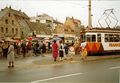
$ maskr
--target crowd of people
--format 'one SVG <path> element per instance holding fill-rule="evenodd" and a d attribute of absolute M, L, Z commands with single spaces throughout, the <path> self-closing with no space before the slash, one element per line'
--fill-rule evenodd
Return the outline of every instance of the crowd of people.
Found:
<path fill-rule="evenodd" d="M 68 45 L 68 43 L 64 43 L 63 41 L 56 42 L 56 40 L 53 40 L 55 41 L 45 43 L 44 41 L 38 41 L 34 43 L 31 41 L 27 41 L 23 40 L 22 42 L 4 41 L 5 42 L 1 41 L 0 42 L 0 56 L 6 58 L 7 58 L 8 62 L 8 67 L 14 67 L 14 57 L 19 57 L 21 54 L 24 59 L 27 56 L 40 56 L 38 55 L 44 56 L 46 52 L 52 53 L 54 61 L 56 62 L 58 59 L 58 57 L 61 61 L 67 58 L 65 57 L 68 55 L 69 55 L 72 61 L 73 54 L 74 56 L 76 53 L 75 45 L 76 46 L 74 43 L 72 43 Z"/>
<path fill-rule="evenodd" d="M 53 42 L 54 42 L 52 45 L 52 52 L 54 60 L 55 62 L 59 56 L 60 60 L 62 60 L 66 59 L 66 54 L 67 56 L 70 52 L 71 53 L 70 56 L 71 54 L 71 58 L 72 60 L 72 56 L 76 53 L 75 52 L 73 45 L 75 45 L 73 43 L 70 45 L 69 46 L 67 42 L 66 44 L 61 41 L 60 40 L 58 45 L 58 43 L 56 43 L 55 39 Z"/>
<path fill-rule="evenodd" d="M 13 42 L 13 43 L 15 54 L 16 57 L 22 54 L 24 58 L 25 57 L 28 56 L 25 54 L 28 54 L 26 53 L 31 54 L 32 51 L 34 54 L 34 56 L 38 56 L 39 53 L 44 54 L 45 53 L 47 49 L 45 48 L 49 47 L 49 51 L 50 49 L 50 48 L 48 45 L 47 47 L 43 41 L 39 42 L 37 41 L 36 43 L 32 43 L 32 41 L 24 41 L 20 42 L 19 43 L 17 42 Z M 1 41 L 0 42 L 0 56 L 3 57 L 7 57 L 8 49 L 9 49 L 9 45 L 10 41 L 3 41 L 5 42 Z"/>
<path fill-rule="evenodd" d="M 36 43 L 32 43 L 32 41 L 27 41 L 23 40 L 22 42 L 7 41 L 0 41 L 0 57 L 2 58 L 6 58 L 7 59 L 9 64 L 8 65 L 9 69 L 10 67 L 14 67 L 14 58 L 16 57 L 20 57 L 22 55 L 24 59 L 26 56 L 32 56 L 30 55 L 37 56 L 41 54 L 43 57 L 45 52 L 46 54 L 46 46 L 44 42 L 43 41 L 39 42 L 37 41 Z M 48 48 L 50 48 L 49 45 Z"/>

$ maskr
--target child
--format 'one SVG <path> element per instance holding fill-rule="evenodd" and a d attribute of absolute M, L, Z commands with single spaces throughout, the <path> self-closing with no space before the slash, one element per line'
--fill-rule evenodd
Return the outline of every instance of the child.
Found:
<path fill-rule="evenodd" d="M 82 48 L 81 55 L 81 59 L 85 60 L 85 58 L 86 58 L 88 53 L 86 48 Z"/>

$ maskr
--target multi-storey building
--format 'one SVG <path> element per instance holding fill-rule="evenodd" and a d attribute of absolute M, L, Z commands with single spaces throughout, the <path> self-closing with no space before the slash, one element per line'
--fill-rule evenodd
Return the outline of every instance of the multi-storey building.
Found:
<path fill-rule="evenodd" d="M 52 35 L 52 33 L 50 29 L 48 28 L 47 27 L 45 24 L 34 22 L 30 22 L 29 27 L 30 25 L 31 32 L 32 30 L 33 35 L 39 38 L 43 38 L 48 37 L 49 39 Z"/>
<path fill-rule="evenodd" d="M 81 21 L 77 19 L 75 19 L 72 17 L 73 18 L 67 17 L 65 22 L 63 25 L 62 23 L 57 25 L 55 29 L 54 28 L 54 33 L 59 36 L 61 37 L 65 37 L 63 38 L 67 41 L 68 40 L 73 40 L 77 37 L 80 37 L 81 27 Z"/>
<path fill-rule="evenodd" d="M 65 32 L 68 33 L 74 33 L 76 37 L 77 36 L 80 36 L 81 26 L 81 21 L 77 19 L 75 19 L 72 17 L 73 18 L 67 17 L 65 22 L 64 25 L 65 27 L 66 25 L 65 30 Z"/>
<path fill-rule="evenodd" d="M 2 37 L 6 37 L 17 38 L 26 37 L 30 31 L 29 24 L 28 26 L 29 18 L 25 13 L 20 10 L 18 11 L 11 8 L 11 5 L 10 7 L 6 7 L 3 9 L 1 9 L 0 14 L 0 32 L 2 35 Z"/>

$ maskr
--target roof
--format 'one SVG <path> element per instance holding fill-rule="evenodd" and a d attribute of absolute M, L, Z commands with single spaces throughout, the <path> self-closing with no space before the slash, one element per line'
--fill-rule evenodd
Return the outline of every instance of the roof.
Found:
<path fill-rule="evenodd" d="M 20 9 L 20 11 L 15 10 L 10 7 L 9 8 L 7 7 L 3 9 L 1 9 L 0 14 L 0 18 L 1 20 L 3 16 L 10 12 L 11 13 L 15 14 L 14 15 L 26 18 L 30 18 L 23 12 L 22 13 Z"/>
<path fill-rule="evenodd" d="M 120 29 L 114 29 L 108 28 L 110 29 L 106 28 L 94 28 L 90 29 L 87 29 L 84 31 L 89 32 L 93 32 L 98 33 L 96 32 L 103 33 L 120 33 Z"/>
<path fill-rule="evenodd" d="M 64 24 L 56 20 L 53 20 L 54 23 L 59 24 Z"/>
<path fill-rule="evenodd" d="M 77 19 L 73 19 L 73 22 L 76 24 L 81 23 L 81 21 Z"/>
<path fill-rule="evenodd" d="M 54 18 L 50 16 L 44 13 L 45 14 L 39 15 L 37 17 L 38 19 L 42 19 L 45 20 L 43 19 L 50 20 L 52 21 L 53 19 Z"/>
<path fill-rule="evenodd" d="M 13 9 L 11 10 L 15 15 L 20 16 L 25 18 L 29 18 L 25 13 L 20 11 L 14 10 Z"/>

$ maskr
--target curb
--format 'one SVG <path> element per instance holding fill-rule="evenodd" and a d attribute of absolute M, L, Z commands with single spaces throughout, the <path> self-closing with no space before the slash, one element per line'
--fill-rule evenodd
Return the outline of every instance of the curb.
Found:
<path fill-rule="evenodd" d="M 96 58 L 91 56 L 86 58 L 84 61 L 95 61 L 100 60 L 113 59 L 120 58 L 120 55 L 112 56 L 113 55 L 109 56 L 100 56 L 99 58 L 99 56 Z"/>

